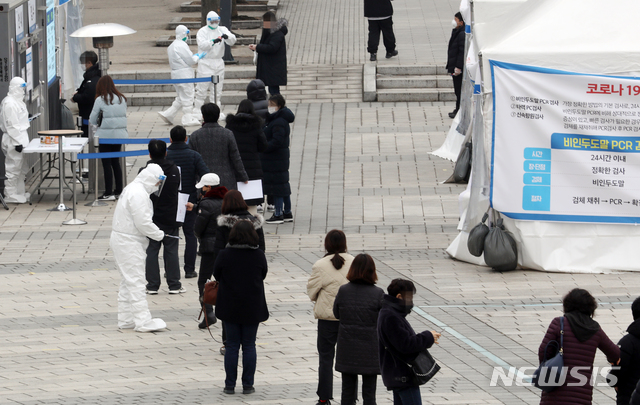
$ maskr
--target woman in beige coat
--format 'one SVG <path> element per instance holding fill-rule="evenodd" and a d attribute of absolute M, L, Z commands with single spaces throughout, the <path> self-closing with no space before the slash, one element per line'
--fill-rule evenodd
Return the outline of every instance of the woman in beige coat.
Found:
<path fill-rule="evenodd" d="M 319 398 L 318 404 L 330 404 L 330 400 L 333 399 L 333 363 L 335 355 L 335 349 L 338 335 L 339 323 L 333 313 L 334 300 L 339 289 L 342 285 L 348 283 L 346 276 L 354 258 L 347 251 L 346 235 L 339 230 L 332 230 L 325 236 L 325 245 L 326 255 L 312 266 L 312 273 L 308 281 L 307 290 L 308 295 L 314 303 L 314 316 L 318 321 L 318 330 L 317 347 L 319 355 L 319 380 L 317 394 Z"/>

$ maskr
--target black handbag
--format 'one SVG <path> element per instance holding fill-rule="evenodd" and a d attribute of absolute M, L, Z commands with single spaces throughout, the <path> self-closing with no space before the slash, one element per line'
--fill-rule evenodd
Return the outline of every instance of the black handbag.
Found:
<path fill-rule="evenodd" d="M 100 127 L 102 123 L 103 119 L 103 110 L 100 110 L 97 119 L 97 127 Z"/>
<path fill-rule="evenodd" d="M 560 333 L 560 341 L 559 346 L 556 340 L 549 341 L 545 347 L 544 358 L 540 365 L 533 374 L 532 381 L 535 387 L 539 388 L 545 392 L 551 392 L 565 383 L 566 371 L 564 368 L 563 351 L 564 317 L 560 317 L 561 328 Z M 547 350 L 550 344 L 554 344 L 558 347 L 555 356 L 550 359 L 547 359 Z"/>
<path fill-rule="evenodd" d="M 392 350 L 385 346 L 385 348 L 392 356 L 405 363 L 412 370 L 412 381 L 416 386 L 422 385 L 428 382 L 441 368 L 426 349 L 420 352 L 413 361 L 407 362 L 403 360 L 398 356 L 394 354 Z"/>

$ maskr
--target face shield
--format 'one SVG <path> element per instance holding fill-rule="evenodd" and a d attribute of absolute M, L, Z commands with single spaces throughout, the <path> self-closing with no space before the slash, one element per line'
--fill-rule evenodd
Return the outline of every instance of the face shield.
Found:
<path fill-rule="evenodd" d="M 159 176 L 158 181 L 156 184 L 156 185 L 158 188 L 159 189 L 152 194 L 156 195 L 158 197 L 160 196 L 166 180 L 166 175 L 162 174 L 160 175 Z"/>
<path fill-rule="evenodd" d="M 219 28 L 218 27 L 220 22 L 220 18 L 217 13 L 216 13 L 212 11 L 207 16 L 207 24 L 211 30 Z"/>

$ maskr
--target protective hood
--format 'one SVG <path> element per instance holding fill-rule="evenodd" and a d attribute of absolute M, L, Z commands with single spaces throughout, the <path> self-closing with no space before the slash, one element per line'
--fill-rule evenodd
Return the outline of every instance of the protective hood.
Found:
<path fill-rule="evenodd" d="M 26 93 L 25 94 L 26 85 L 25 81 L 20 77 L 14 77 L 10 82 L 8 93 L 8 95 L 15 99 L 19 101 L 23 101 L 25 97 Z"/>
<path fill-rule="evenodd" d="M 220 22 L 220 18 L 218 14 L 214 11 L 210 11 L 207 15 L 207 25 L 211 28 L 217 28 Z"/>
<path fill-rule="evenodd" d="M 287 107 L 286 106 L 276 112 L 270 117 L 269 116 L 269 121 L 272 121 L 278 118 L 281 118 L 290 123 L 294 122 L 295 116 L 291 110 Z"/>
<path fill-rule="evenodd" d="M 249 84 L 246 90 L 248 99 L 252 101 L 266 100 L 267 96 L 265 88 L 265 85 L 263 81 L 259 79 L 253 79 Z"/>
<path fill-rule="evenodd" d="M 175 30 L 175 35 L 176 39 L 183 40 L 187 38 L 190 31 L 189 30 L 186 26 L 182 25 L 178 25 Z"/>
<path fill-rule="evenodd" d="M 162 168 L 158 165 L 154 163 L 149 163 L 146 168 L 141 171 L 135 179 L 134 182 L 141 183 L 146 191 L 151 194 L 158 190 L 158 186 L 157 184 L 160 180 L 160 176 L 164 175 Z"/>

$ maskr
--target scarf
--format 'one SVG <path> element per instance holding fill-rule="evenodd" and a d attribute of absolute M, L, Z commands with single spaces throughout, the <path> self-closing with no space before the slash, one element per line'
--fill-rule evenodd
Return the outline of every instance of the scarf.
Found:
<path fill-rule="evenodd" d="M 207 192 L 204 197 L 207 198 L 217 198 L 222 199 L 227 192 L 228 191 L 226 187 L 222 186 L 216 186 L 218 187 L 214 187 Z"/>

